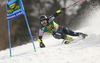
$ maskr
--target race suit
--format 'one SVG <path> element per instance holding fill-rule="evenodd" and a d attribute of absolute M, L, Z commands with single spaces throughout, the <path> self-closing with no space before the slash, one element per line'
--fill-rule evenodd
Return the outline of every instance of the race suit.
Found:
<path fill-rule="evenodd" d="M 65 39 L 63 38 L 67 35 L 75 36 L 79 36 L 80 33 L 77 33 L 70 30 L 69 29 L 59 25 L 58 24 L 54 22 L 55 17 L 59 15 L 61 13 L 56 13 L 52 15 L 47 19 L 48 25 L 47 23 L 47 27 L 46 25 L 45 27 L 41 25 L 39 31 L 39 40 L 37 41 L 42 42 L 42 37 L 44 32 L 45 33 L 46 32 L 51 34 L 57 39 Z"/>

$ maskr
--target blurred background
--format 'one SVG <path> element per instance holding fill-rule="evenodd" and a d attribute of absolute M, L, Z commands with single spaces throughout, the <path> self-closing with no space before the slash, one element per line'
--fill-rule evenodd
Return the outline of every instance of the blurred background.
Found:
<path fill-rule="evenodd" d="M 65 7 L 65 8 L 69 6 L 79 0 L 22 0 L 28 20 L 30 26 L 34 41 L 36 41 L 38 38 L 38 32 L 40 24 L 39 23 L 38 18 L 40 15 L 44 15 L 44 14 L 48 16 L 52 15 L 53 14 L 58 10 Z M 99 7 L 100 7 L 100 0 L 82 0 L 81 2 L 73 6 L 58 16 L 55 20 L 55 22 L 72 30 L 76 30 L 80 29 L 83 25 L 86 26 L 87 26 L 86 24 L 87 22 L 83 19 L 86 19 L 90 12 L 91 12 Z M 12 47 L 13 47 L 31 42 L 31 40 L 28 30 L 24 17 L 25 16 L 21 16 L 15 19 L 11 20 L 10 21 L 10 25 L 11 37 L 11 41 Z M 9 47 L 8 32 L 7 24 L 6 15 L 7 17 L 6 12 L 6 0 L 0 0 L 0 50 L 3 50 Z"/>

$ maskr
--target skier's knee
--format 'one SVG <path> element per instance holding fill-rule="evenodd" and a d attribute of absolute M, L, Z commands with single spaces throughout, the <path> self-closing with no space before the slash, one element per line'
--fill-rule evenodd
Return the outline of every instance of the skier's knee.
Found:
<path fill-rule="evenodd" d="M 71 31 L 67 28 L 63 27 L 63 31 L 65 34 L 69 34 L 70 32 Z"/>

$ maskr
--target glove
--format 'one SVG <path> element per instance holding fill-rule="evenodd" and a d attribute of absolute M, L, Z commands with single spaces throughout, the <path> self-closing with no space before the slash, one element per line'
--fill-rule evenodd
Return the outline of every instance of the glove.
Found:
<path fill-rule="evenodd" d="M 44 48 L 45 46 L 43 42 L 40 43 L 40 48 Z"/>
<path fill-rule="evenodd" d="M 61 8 L 62 13 L 64 10 L 65 12 L 65 8 Z"/>
<path fill-rule="evenodd" d="M 61 9 L 56 11 L 56 13 L 60 13 L 59 14 L 64 11 L 65 11 L 65 8 L 61 8 Z"/>
<path fill-rule="evenodd" d="M 40 44 L 40 48 L 44 48 L 45 46 L 41 39 L 38 39 L 38 41 Z"/>

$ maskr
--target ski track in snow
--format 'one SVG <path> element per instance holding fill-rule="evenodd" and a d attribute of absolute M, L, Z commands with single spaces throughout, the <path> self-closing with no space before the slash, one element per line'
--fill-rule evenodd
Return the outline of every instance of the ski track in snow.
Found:
<path fill-rule="evenodd" d="M 93 17 L 93 15 L 86 20 L 89 21 L 87 20 L 91 21 L 89 26 L 81 29 L 79 30 L 82 31 L 89 34 L 89 35 L 86 39 L 78 41 L 77 43 L 67 44 L 69 45 L 62 44 L 62 40 L 59 40 L 55 39 L 52 37 L 48 39 L 44 39 L 44 42 L 46 46 L 46 48 L 39 48 L 39 43 L 37 42 L 35 42 L 35 47 L 36 45 L 37 52 L 34 52 L 32 43 L 28 43 L 28 44 L 12 48 L 12 53 L 13 57 L 9 57 L 9 49 L 8 49 L 1 51 L 0 52 L 0 63 L 99 63 L 100 61 L 100 29 L 97 28 L 100 27 L 99 22 L 100 24 L 100 10 L 97 10 L 94 15 Z"/>

